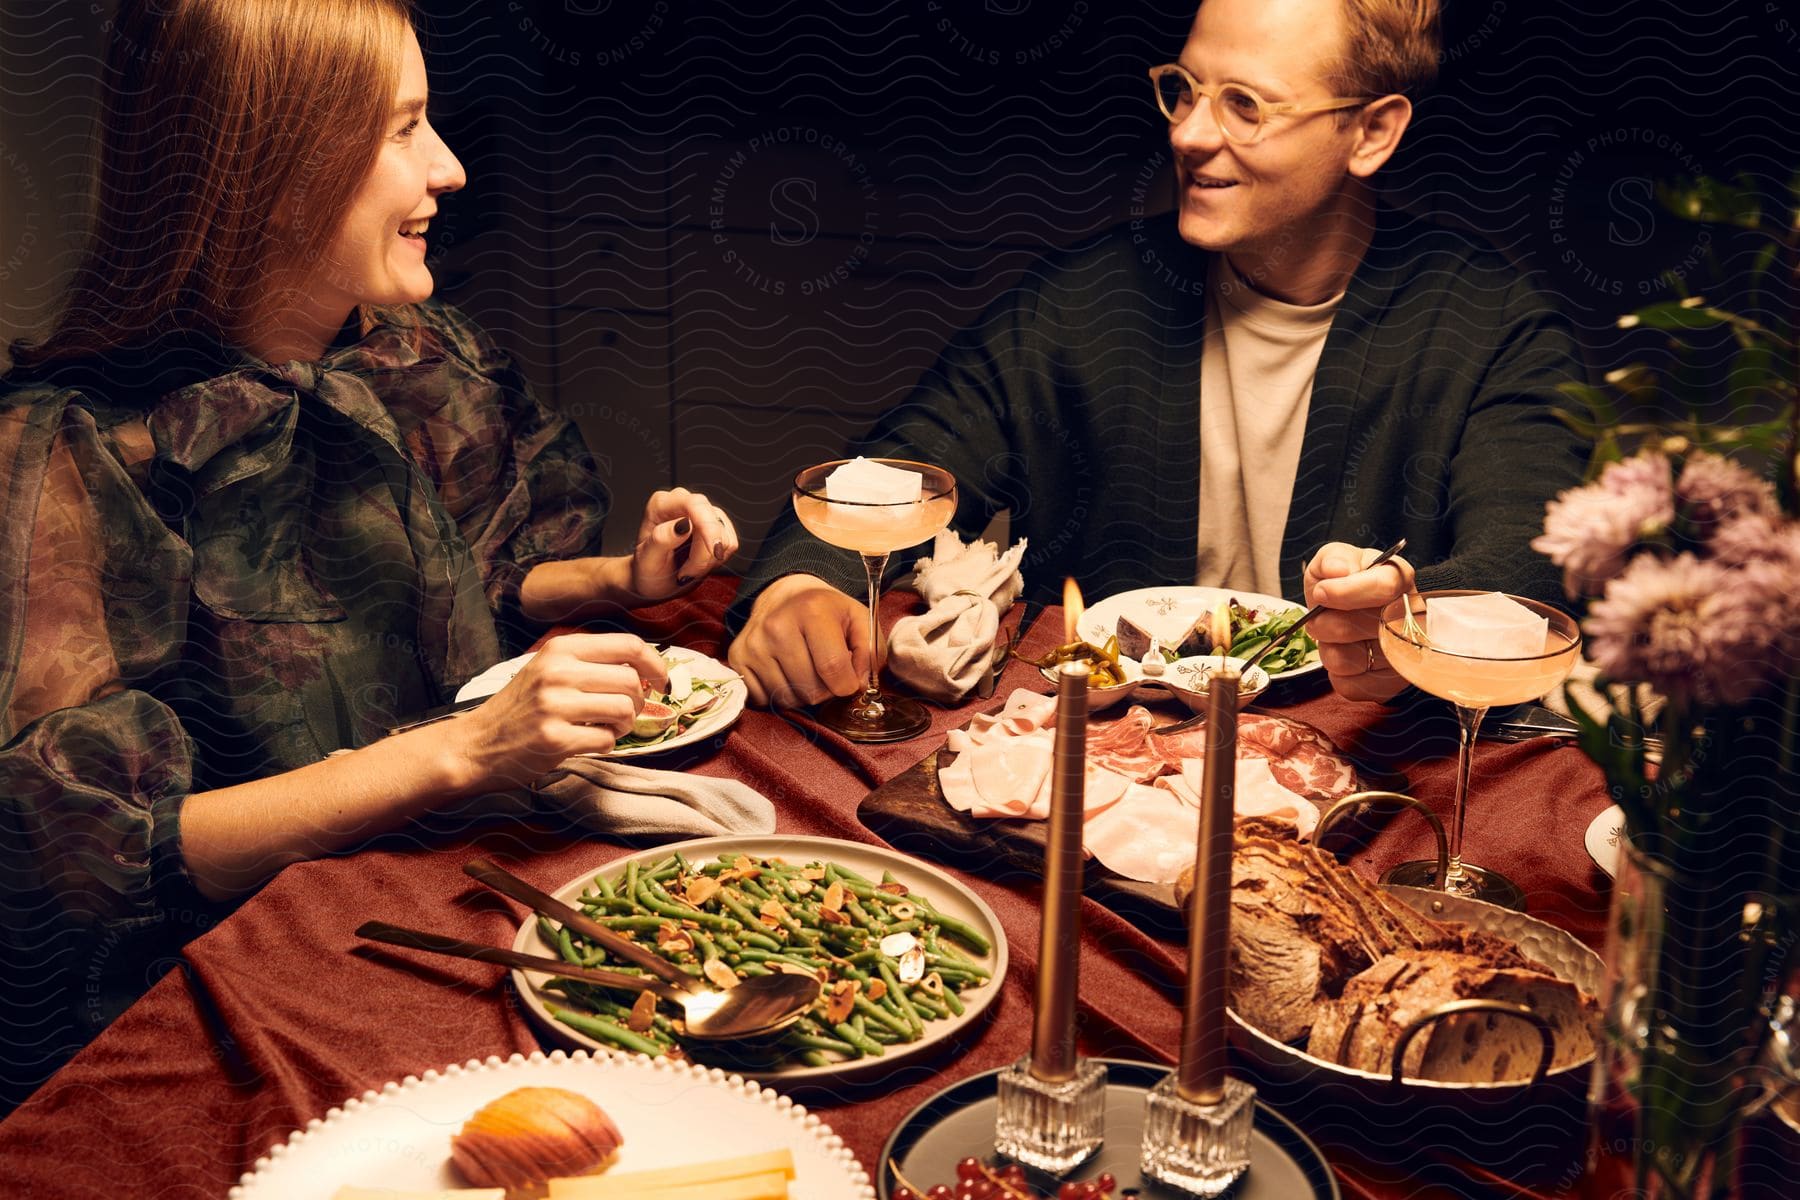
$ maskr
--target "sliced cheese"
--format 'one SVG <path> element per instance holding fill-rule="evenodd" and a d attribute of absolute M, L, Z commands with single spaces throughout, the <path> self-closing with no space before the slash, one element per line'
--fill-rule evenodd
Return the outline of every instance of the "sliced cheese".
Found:
<path fill-rule="evenodd" d="M 449 1189 L 424 1191 L 381 1188 L 367 1188 L 344 1185 L 334 1195 L 333 1200 L 505 1200 L 506 1193 L 504 1188 L 478 1189 Z"/>
<path fill-rule="evenodd" d="M 780 1171 L 724 1178 L 709 1178 L 685 1184 L 661 1185 L 640 1183 L 632 1174 L 550 1180 L 549 1200 L 699 1200 L 789 1200 L 788 1174 Z"/>
<path fill-rule="evenodd" d="M 654 1197 L 658 1200 L 706 1200 L 759 1200 L 764 1196 L 786 1197 L 788 1181 L 795 1177 L 791 1150 L 781 1149 L 675 1167 L 549 1180 L 551 1200 L 605 1200 L 612 1197 Z M 743 1180 L 765 1190 L 723 1190 Z"/>

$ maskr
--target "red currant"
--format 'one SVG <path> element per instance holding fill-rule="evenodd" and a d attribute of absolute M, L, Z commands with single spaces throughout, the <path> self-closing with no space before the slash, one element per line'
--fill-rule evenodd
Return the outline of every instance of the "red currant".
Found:
<path fill-rule="evenodd" d="M 922 1200 L 911 1188 L 901 1184 L 893 1193 L 893 1200 Z"/>
<path fill-rule="evenodd" d="M 1057 1194 L 1057 1200 L 1083 1200 L 1084 1194 L 1084 1184 L 1076 1181 L 1066 1181 L 1060 1187 Z"/>
<path fill-rule="evenodd" d="M 970 1200 L 991 1200 L 999 1194 L 996 1185 L 985 1177 L 971 1181 L 968 1190 Z"/>
<path fill-rule="evenodd" d="M 1102 1172 L 1097 1178 L 1096 1183 L 1102 1193 L 1111 1194 L 1117 1188 L 1117 1178 L 1110 1172 Z"/>
<path fill-rule="evenodd" d="M 1016 1186 L 1021 1185 L 1025 1182 L 1026 1176 L 1025 1168 L 1021 1165 L 1014 1163 L 1006 1166 L 998 1173 L 1009 1185 Z"/>
<path fill-rule="evenodd" d="M 931 1187 L 927 1193 L 926 1200 L 956 1200 L 953 1191 L 948 1185 L 938 1184 Z"/>
<path fill-rule="evenodd" d="M 979 1159 L 972 1156 L 961 1159 L 956 1165 L 956 1176 L 959 1181 L 968 1181 L 984 1178 L 984 1168 Z"/>

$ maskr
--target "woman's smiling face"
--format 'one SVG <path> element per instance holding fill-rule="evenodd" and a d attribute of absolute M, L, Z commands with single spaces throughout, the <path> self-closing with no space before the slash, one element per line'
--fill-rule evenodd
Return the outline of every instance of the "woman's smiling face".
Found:
<path fill-rule="evenodd" d="M 354 199 L 327 251 L 325 264 L 315 277 L 313 301 L 340 307 L 346 315 L 355 305 L 398 305 L 422 301 L 432 294 L 434 283 L 426 263 L 426 222 L 436 213 L 438 196 L 461 188 L 467 180 L 462 166 L 426 119 L 427 76 L 417 36 L 406 31 L 404 58 L 398 89 L 375 163 Z"/>

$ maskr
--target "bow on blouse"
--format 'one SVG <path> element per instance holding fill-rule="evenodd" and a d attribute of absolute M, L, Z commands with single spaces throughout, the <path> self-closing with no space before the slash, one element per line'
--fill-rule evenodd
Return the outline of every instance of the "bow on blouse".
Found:
<path fill-rule="evenodd" d="M 346 614 L 312 567 L 309 521 L 318 480 L 312 457 L 332 454 L 332 436 L 356 438 L 376 460 L 418 573 L 420 659 L 443 695 L 502 655 L 475 558 L 433 483 L 407 448 L 395 414 L 369 384 L 377 378 L 385 394 L 403 396 L 404 413 L 413 423 L 429 419 L 430 411 L 473 376 L 444 354 L 420 355 L 404 332 L 383 327 L 355 345 L 332 352 L 318 363 L 250 364 L 165 395 L 147 419 L 158 457 L 150 491 L 161 515 L 188 540 L 195 556 L 194 593 L 209 609 L 223 616 L 248 620 L 332 621 Z"/>

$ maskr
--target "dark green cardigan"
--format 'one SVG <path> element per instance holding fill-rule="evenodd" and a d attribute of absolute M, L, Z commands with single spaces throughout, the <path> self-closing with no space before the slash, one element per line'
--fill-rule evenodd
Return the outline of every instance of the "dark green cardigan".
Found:
<path fill-rule="evenodd" d="M 947 466 L 960 482 L 956 528 L 970 536 L 1000 509 L 1012 510 L 1012 535 L 1031 541 L 1022 568 L 1029 594 L 1054 601 L 1065 576 L 1073 576 L 1091 599 L 1158 583 L 1195 583 L 1199 482 L 1199 380 L 1209 254 L 1183 242 L 1171 217 L 1121 226 L 1085 246 L 1047 257 L 951 344 L 907 401 L 886 415 L 852 453 L 920 459 Z M 1463 235 L 1388 211 L 1340 303 L 1319 361 L 1280 558 L 1283 595 L 1299 599 L 1304 563 L 1328 540 L 1380 548 L 1405 535 L 1421 588 L 1479 587 L 1559 600 L 1558 572 L 1527 544 L 1541 528 L 1546 500 L 1580 481 L 1588 447 L 1553 415 L 1558 383 L 1581 375 L 1576 345 L 1567 325 L 1506 259 Z M 739 627 L 755 594 L 779 575 L 806 571 L 863 594 L 856 557 L 813 540 L 789 513 L 772 529 L 733 609 L 731 627 Z"/>

